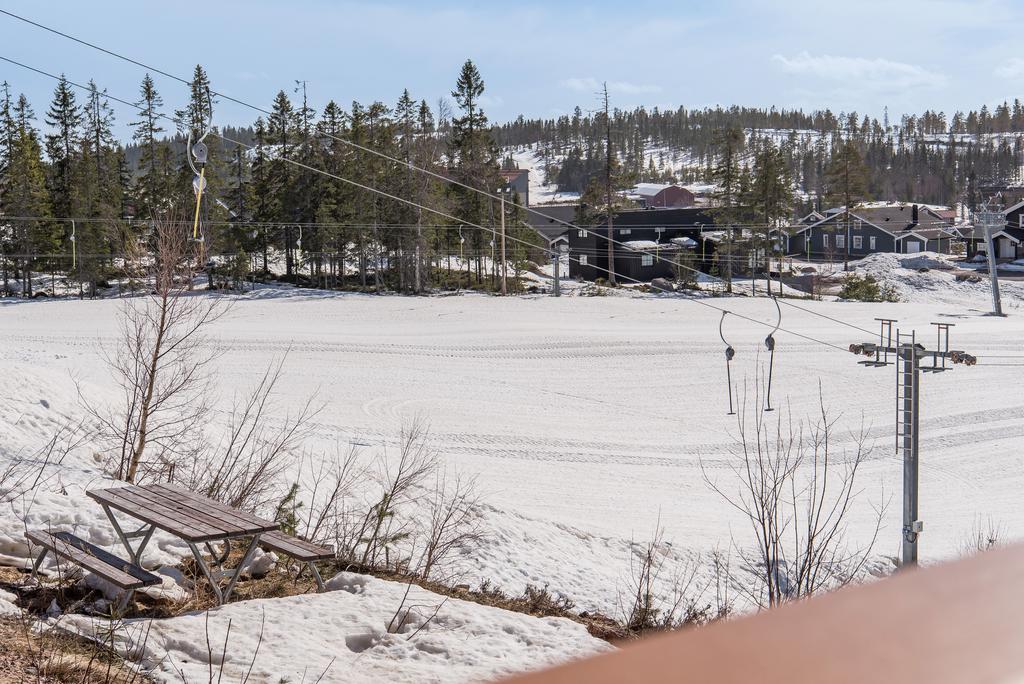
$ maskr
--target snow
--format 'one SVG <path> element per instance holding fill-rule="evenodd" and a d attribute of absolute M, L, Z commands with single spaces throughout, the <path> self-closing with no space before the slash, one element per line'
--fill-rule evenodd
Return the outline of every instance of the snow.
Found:
<path fill-rule="evenodd" d="M 563 618 L 539 618 L 446 597 L 416 587 L 351 573 L 342 573 L 328 581 L 328 593 L 236 602 L 204 613 L 198 612 L 160 620 L 132 620 L 120 632 L 122 651 L 158 682 L 207 681 L 212 663 L 216 679 L 235 683 L 247 678 L 253 682 L 304 681 L 359 683 L 381 682 L 435 682 L 488 680 L 608 650 L 609 645 L 589 635 L 583 625 Z M 80 616 L 64 616 L 61 626 L 106 641 L 107 623 Z M 137 648 L 125 647 L 131 640 Z"/>
<path fill-rule="evenodd" d="M 858 273 L 874 276 L 881 283 L 892 285 L 900 301 L 918 303 L 933 303 L 940 302 L 953 306 L 959 305 L 986 308 L 991 297 L 990 283 L 986 277 L 979 282 L 957 281 L 955 275 L 956 265 L 951 257 L 936 253 L 924 252 L 910 255 L 905 254 L 877 253 L 850 265 Z M 1013 281 L 1002 281 L 999 286 L 1003 297 L 1009 297 L 1010 306 L 1024 297 L 1024 283 Z"/>
<path fill-rule="evenodd" d="M 326 405 L 303 449 L 307 457 L 329 457 L 356 444 L 369 455 L 396 444 L 400 428 L 419 416 L 430 422 L 430 441 L 450 467 L 478 476 L 485 503 L 479 514 L 490 534 L 484 545 L 451 568 L 459 580 L 475 586 L 485 579 L 515 595 L 528 584 L 543 585 L 574 600 L 578 608 L 618 616 L 634 541 L 648 539 L 661 521 L 674 563 L 701 563 L 712 550 L 748 545 L 749 526 L 704 483 L 701 464 L 714 477 L 726 477 L 737 424 L 728 416 L 719 312 L 676 296 L 620 291 L 609 297 L 369 296 L 267 288 L 237 296 L 232 311 L 211 329 L 210 344 L 219 350 L 214 403 L 222 407 L 272 361 L 290 350 L 280 388 L 285 404 L 299 404 L 318 388 Z M 801 301 L 800 307 L 875 331 L 877 316 L 898 319 L 900 328 L 933 345 L 932 321 L 952 321 L 951 345 L 980 357 L 980 365 L 927 376 L 922 396 L 921 503 L 923 562 L 953 557 L 979 518 L 995 520 L 1008 540 L 1024 538 L 1022 416 L 1024 368 L 996 357 L 1024 356 L 1024 285 L 1003 282 L 1004 319 L 988 317 L 988 283 L 957 283 L 943 255 L 874 255 L 855 266 L 895 285 L 904 302 L 883 304 Z M 575 625 L 488 612 L 450 600 L 441 612 L 450 630 L 425 630 L 412 644 L 391 636 L 354 656 L 346 641 L 355 634 L 379 634 L 400 600 L 398 586 L 374 581 L 362 596 L 340 589 L 326 595 L 240 602 L 211 613 L 211 641 L 222 638 L 227 616 L 243 663 L 251 652 L 263 612 L 276 640 L 265 639 L 257 666 L 293 676 L 297 650 L 311 672 L 327 666 L 321 651 L 340 657 L 330 672 L 364 677 L 476 679 L 542 662 L 540 656 L 571 657 L 593 647 Z M 60 425 L 85 419 L 76 384 L 89 403 L 114 399 L 116 388 L 99 358 L 116 341 L 118 301 L 0 301 L 0 464 L 31 457 Z M 772 402 L 801 418 L 815 413 L 818 384 L 844 435 L 865 425 L 875 450 L 861 471 L 862 494 L 851 520 L 851 544 L 867 540 L 875 507 L 887 503 L 877 556 L 895 556 L 899 545 L 901 465 L 894 453 L 894 382 L 891 370 L 866 368 L 842 349 L 873 336 L 784 305 L 782 326 L 836 347 L 778 332 Z M 25 526 L 69 529 L 98 544 L 117 549 L 101 509 L 83 496 L 85 490 L 109 485 L 91 444 L 83 444 L 31 496 L 9 501 L 0 493 L 0 563 L 26 564 Z M 765 325 L 727 316 L 722 330 L 737 353 L 731 370 L 740 392 L 765 370 L 764 338 L 776 319 L 776 308 L 764 298 L 703 299 Z M 168 649 L 177 665 L 206 653 L 200 616 L 154 621 L 151 649 Z M 146 552 L 146 566 L 171 566 L 188 553 L 182 541 L 157 534 Z M 417 601 L 436 605 L 438 599 L 417 594 Z M 225 419 L 215 410 L 210 423 Z"/>

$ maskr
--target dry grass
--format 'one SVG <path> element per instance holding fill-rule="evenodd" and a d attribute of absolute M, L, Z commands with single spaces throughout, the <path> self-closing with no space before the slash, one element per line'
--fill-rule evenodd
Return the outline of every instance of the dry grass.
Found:
<path fill-rule="evenodd" d="M 36 682 L 42 684 L 58 683 L 93 684 L 130 684 L 151 681 L 127 667 L 124 662 L 96 644 L 57 630 L 52 630 L 41 634 L 33 632 L 28 622 L 17 618 L 0 618 L 0 682 Z"/>

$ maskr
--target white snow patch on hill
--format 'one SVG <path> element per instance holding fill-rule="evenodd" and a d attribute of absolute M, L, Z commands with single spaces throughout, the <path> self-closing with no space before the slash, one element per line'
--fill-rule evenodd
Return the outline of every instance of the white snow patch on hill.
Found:
<path fill-rule="evenodd" d="M 955 276 L 956 266 L 947 255 L 925 252 L 911 255 L 905 254 L 878 253 L 850 264 L 856 272 L 872 276 L 881 283 L 891 285 L 895 290 L 901 302 L 930 303 L 940 302 L 951 305 L 967 305 L 973 307 L 985 307 L 991 298 L 991 287 L 986 275 L 980 282 L 957 281 Z M 1024 283 L 1003 280 L 999 285 L 1003 295 L 1016 299 L 1024 298 Z"/>

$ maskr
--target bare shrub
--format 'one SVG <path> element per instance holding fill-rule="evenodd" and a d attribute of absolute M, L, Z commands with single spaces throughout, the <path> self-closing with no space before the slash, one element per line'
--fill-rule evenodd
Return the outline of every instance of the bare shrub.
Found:
<path fill-rule="evenodd" d="M 66 424 L 59 427 L 48 441 L 31 454 L 16 455 L 0 466 L 0 504 L 9 504 L 32 493 L 46 489 L 51 481 L 59 475 L 61 465 L 70 452 L 82 445 L 87 440 L 80 424 Z"/>
<path fill-rule="evenodd" d="M 442 599 L 440 603 L 434 605 L 418 604 L 407 604 L 410 591 L 413 585 L 411 581 L 406 584 L 406 588 L 401 601 L 398 607 L 386 626 L 386 632 L 390 634 L 401 634 L 409 632 L 405 640 L 411 641 L 426 627 L 435 620 L 442 607 L 447 603 L 448 598 Z"/>
<path fill-rule="evenodd" d="M 854 448 L 834 453 L 836 419 L 829 415 L 819 394 L 819 414 L 811 425 L 794 425 L 791 416 L 777 415 L 777 422 L 771 425 L 760 408 L 760 397 L 755 398 L 751 425 L 745 401 L 737 417 L 739 431 L 736 460 L 730 467 L 735 478 L 723 486 L 701 462 L 703 477 L 710 487 L 749 521 L 756 550 L 752 555 L 740 549 L 739 554 L 746 564 L 747 577 L 735 582 L 755 605 L 763 607 L 812 595 L 820 591 L 847 584 L 859 576 L 871 555 L 883 518 L 884 506 L 876 510 L 875 526 L 869 541 L 863 546 L 851 545 L 847 536 L 851 512 L 859 491 L 857 485 L 858 470 L 870 453 L 864 429 L 853 435 Z"/>
<path fill-rule="evenodd" d="M 961 555 L 967 556 L 993 549 L 1002 544 L 1003 530 L 1001 525 L 988 516 L 984 521 L 979 517 L 975 519 L 971 529 L 962 539 L 959 546 Z"/>
<path fill-rule="evenodd" d="M 338 454 L 333 461 L 321 460 L 302 475 L 303 488 L 308 494 L 311 503 L 306 509 L 307 513 L 300 530 L 303 537 L 309 540 L 321 542 L 337 541 L 337 529 L 344 526 L 346 502 L 353 496 L 355 487 L 363 480 L 366 471 L 361 462 L 359 450 L 352 446 L 344 455 Z"/>
<path fill-rule="evenodd" d="M 408 570 L 409 555 L 402 559 L 400 552 L 392 557 L 402 543 L 408 542 L 416 531 L 415 518 L 402 514 L 403 508 L 417 509 L 421 502 L 423 485 L 436 472 L 438 456 L 428 445 L 426 427 L 422 422 L 416 421 L 411 426 L 403 428 L 400 435 L 398 457 L 393 463 L 385 449 L 376 460 L 376 473 L 372 476 L 377 488 L 377 494 L 369 508 L 338 533 L 340 555 L 365 568 L 382 567 L 404 572 Z"/>
<path fill-rule="evenodd" d="M 288 467 L 294 465 L 296 456 L 312 426 L 312 422 L 322 409 L 313 395 L 295 410 L 284 409 L 273 401 L 277 384 L 281 377 L 286 356 L 269 366 L 249 393 L 233 403 L 222 438 L 211 448 L 201 448 L 194 459 L 180 467 L 176 479 L 188 488 L 237 508 L 249 510 L 263 510 L 280 501 L 283 495 L 280 488 L 283 475 Z M 275 422 L 271 419 L 276 416 L 284 416 Z"/>
<path fill-rule="evenodd" d="M 457 554 L 469 552 L 478 547 L 485 537 L 483 521 L 480 515 L 481 497 L 475 477 L 464 478 L 456 472 L 450 477 L 446 469 L 436 474 L 435 484 L 426 501 L 429 520 L 419 571 L 422 577 L 429 578 L 438 568 Z"/>
<path fill-rule="evenodd" d="M 625 581 L 625 590 L 620 596 L 621 624 L 629 634 L 638 635 L 651 631 L 676 629 L 687 625 L 704 624 L 725 614 L 721 609 L 716 613 L 709 604 L 701 604 L 696 597 L 704 595 L 704 588 L 695 587 L 700 562 L 699 558 L 692 562 L 674 559 L 670 547 L 664 540 L 664 531 L 659 523 L 652 538 L 643 544 L 631 543 L 630 569 Z"/>
<path fill-rule="evenodd" d="M 107 365 L 120 387 L 120 398 L 117 406 L 109 410 L 94 407 L 82 397 L 85 406 L 100 425 L 100 436 L 111 453 L 110 472 L 116 478 L 132 482 L 152 476 L 160 477 L 171 464 L 192 459 L 203 437 L 197 428 L 206 412 L 207 369 L 216 355 L 204 346 L 204 330 L 227 311 L 226 300 L 190 293 L 193 271 L 190 264 L 188 239 L 183 227 L 173 222 L 158 222 L 154 230 L 154 254 L 140 268 L 145 267 L 152 290 L 146 296 L 125 298 L 121 315 L 121 331 L 116 346 L 105 352 Z"/>

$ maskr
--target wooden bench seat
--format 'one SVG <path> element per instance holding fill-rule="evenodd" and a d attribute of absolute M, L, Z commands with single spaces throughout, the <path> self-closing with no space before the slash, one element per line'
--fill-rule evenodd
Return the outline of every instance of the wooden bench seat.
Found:
<path fill-rule="evenodd" d="M 335 554 L 332 547 L 320 545 L 295 537 L 291 536 L 279 531 L 271 531 L 263 534 L 260 538 L 260 543 L 264 548 L 281 553 L 302 562 L 306 563 L 314 576 L 319 591 L 324 591 L 325 587 L 322 579 L 315 565 L 315 561 L 333 559 Z"/>
<path fill-rule="evenodd" d="M 79 566 L 91 573 L 126 591 L 126 593 L 118 607 L 123 610 L 136 589 L 161 584 L 161 577 L 116 556 L 68 532 L 27 531 L 25 537 L 43 549 L 33 566 L 33 573 L 37 572 L 48 552 Z"/>

